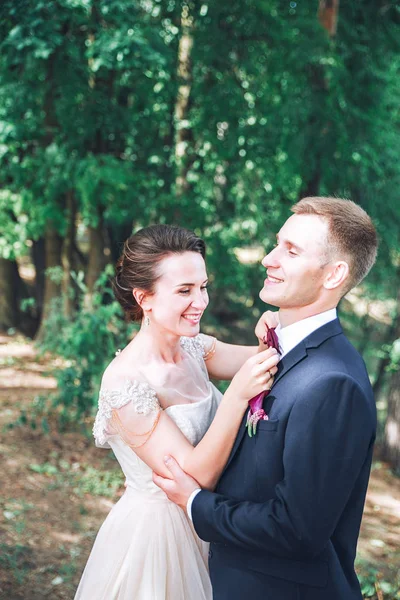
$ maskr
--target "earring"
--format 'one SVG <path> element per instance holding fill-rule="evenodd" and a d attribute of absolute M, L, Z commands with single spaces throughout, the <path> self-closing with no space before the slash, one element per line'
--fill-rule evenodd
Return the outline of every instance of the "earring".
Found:
<path fill-rule="evenodd" d="M 144 319 L 144 323 L 147 328 L 150 324 L 150 319 L 148 315 L 146 315 Z"/>

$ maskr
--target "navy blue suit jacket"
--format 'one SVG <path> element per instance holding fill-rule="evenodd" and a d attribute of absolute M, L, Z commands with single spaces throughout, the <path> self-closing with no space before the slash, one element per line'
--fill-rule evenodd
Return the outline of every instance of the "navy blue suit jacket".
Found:
<path fill-rule="evenodd" d="M 211 541 L 209 562 L 215 600 L 273 600 L 360 600 L 362 596 L 354 568 L 357 541 L 369 476 L 376 429 L 376 408 L 368 376 L 363 360 L 344 335 L 337 319 L 315 330 L 281 360 L 272 390 L 263 403 L 270 420 L 259 422 L 255 438 L 248 438 L 243 421 L 229 460 L 214 493 L 203 490 L 195 497 L 192 507 L 193 524 L 202 540 Z"/>

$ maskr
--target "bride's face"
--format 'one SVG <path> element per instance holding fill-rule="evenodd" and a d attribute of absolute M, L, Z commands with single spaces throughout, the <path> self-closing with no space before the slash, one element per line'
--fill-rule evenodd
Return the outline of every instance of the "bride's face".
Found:
<path fill-rule="evenodd" d="M 161 275 L 156 284 L 154 294 L 147 297 L 144 308 L 149 310 L 149 315 L 152 326 L 173 334 L 190 337 L 198 334 L 200 329 L 200 319 L 209 302 L 207 287 L 207 274 L 204 260 L 198 252 L 186 252 L 178 255 L 171 255 L 162 260 L 159 266 Z"/>

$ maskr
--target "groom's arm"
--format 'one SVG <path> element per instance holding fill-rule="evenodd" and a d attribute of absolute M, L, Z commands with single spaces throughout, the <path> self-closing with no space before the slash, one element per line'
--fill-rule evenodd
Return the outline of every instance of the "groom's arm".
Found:
<path fill-rule="evenodd" d="M 275 498 L 263 503 L 233 500 L 218 494 L 202 491 L 195 496 L 192 506 L 193 523 L 198 534 L 203 540 L 223 543 L 243 549 L 270 552 L 276 555 L 301 558 L 318 555 L 327 544 L 348 501 L 364 463 L 370 455 L 369 451 L 374 439 L 375 421 L 373 410 L 358 384 L 348 376 L 338 374 L 321 377 L 311 385 L 293 407 L 287 426 L 283 458 L 284 480 L 275 487 Z"/>

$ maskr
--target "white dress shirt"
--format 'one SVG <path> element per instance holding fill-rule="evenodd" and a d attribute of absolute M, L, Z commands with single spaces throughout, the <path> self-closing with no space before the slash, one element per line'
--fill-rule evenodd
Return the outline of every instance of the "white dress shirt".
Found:
<path fill-rule="evenodd" d="M 281 358 L 287 354 L 304 339 L 317 329 L 329 322 L 337 318 L 337 314 L 336 307 L 322 313 L 317 314 L 294 323 L 286 327 L 281 327 L 280 323 L 276 328 L 275 331 L 277 335 L 281 352 Z M 192 520 L 191 510 L 193 501 L 195 497 L 202 489 L 198 488 L 192 492 L 187 502 L 187 513 L 190 519 Z"/>

